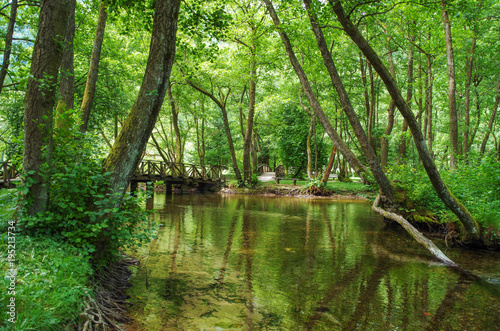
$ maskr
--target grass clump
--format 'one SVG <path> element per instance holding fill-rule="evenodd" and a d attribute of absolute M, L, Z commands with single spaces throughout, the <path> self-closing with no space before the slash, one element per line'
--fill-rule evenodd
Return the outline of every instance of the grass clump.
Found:
<path fill-rule="evenodd" d="M 83 305 L 83 298 L 91 292 L 88 286 L 92 271 L 88 258 L 71 245 L 55 241 L 49 238 L 31 237 L 18 233 L 8 234 L 9 223 L 12 219 L 15 208 L 12 197 L 17 193 L 13 190 L 0 190 L 0 203 L 5 207 L 0 213 L 0 244 L 1 262 L 0 273 L 5 276 L 0 278 L 0 306 L 4 308 L 2 312 L 3 317 L 0 329 L 11 330 L 48 330 L 63 329 L 67 326 L 76 325 Z M 15 279 L 15 286 L 11 287 L 11 278 L 6 276 L 11 275 L 11 267 L 6 258 L 15 250 L 14 268 L 17 272 Z M 8 320 L 9 316 L 5 307 L 11 302 L 13 296 L 15 300 L 15 324 Z M 14 248 L 8 244 L 13 242 L 7 237 L 15 237 Z"/>

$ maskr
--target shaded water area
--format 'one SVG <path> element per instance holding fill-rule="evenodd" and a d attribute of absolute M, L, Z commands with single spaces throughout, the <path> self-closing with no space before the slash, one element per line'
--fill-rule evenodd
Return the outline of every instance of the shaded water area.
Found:
<path fill-rule="evenodd" d="M 184 195 L 168 197 L 157 194 L 154 201 L 155 219 L 162 227 L 156 240 L 138 253 L 141 264 L 128 292 L 134 305 L 130 310 L 130 317 L 135 321 L 126 330 L 411 330 L 500 330 L 499 253 L 467 252 L 455 249 L 446 253 L 465 267 L 487 279 L 489 283 L 469 280 L 435 261 L 403 230 L 387 225 L 365 202 L 229 195 Z"/>

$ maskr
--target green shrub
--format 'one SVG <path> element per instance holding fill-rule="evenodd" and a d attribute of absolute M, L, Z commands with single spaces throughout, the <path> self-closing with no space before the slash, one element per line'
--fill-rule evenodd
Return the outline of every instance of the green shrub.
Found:
<path fill-rule="evenodd" d="M 120 195 L 108 192 L 110 173 L 102 173 L 102 163 L 104 155 L 96 137 L 89 134 L 81 134 L 75 125 L 72 129 L 63 129 L 55 130 L 54 139 L 54 148 L 51 164 L 44 164 L 43 171 L 45 178 L 50 178 L 50 187 L 49 191 L 50 201 L 45 213 L 30 217 L 26 217 L 19 223 L 22 229 L 32 235 L 48 235 L 59 241 L 71 244 L 94 258 L 93 262 L 97 264 L 104 264 L 118 254 L 119 248 L 132 246 L 147 241 L 149 237 L 151 229 L 147 213 L 143 207 L 143 197 L 137 198 L 126 194 L 122 201 Z M 26 192 L 28 188 L 20 187 L 21 191 Z"/>

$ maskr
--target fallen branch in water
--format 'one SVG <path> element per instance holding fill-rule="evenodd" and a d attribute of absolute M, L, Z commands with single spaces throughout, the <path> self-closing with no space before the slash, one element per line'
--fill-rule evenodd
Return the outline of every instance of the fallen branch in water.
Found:
<path fill-rule="evenodd" d="M 387 211 L 379 207 L 380 195 L 378 195 L 374 202 L 373 206 L 373 210 L 388 219 L 398 222 L 415 240 L 421 244 L 437 259 L 446 265 L 455 268 L 457 268 L 466 273 L 470 275 L 470 273 L 466 271 L 446 256 L 432 241 L 427 238 L 412 225 L 406 219 L 400 215 Z"/>

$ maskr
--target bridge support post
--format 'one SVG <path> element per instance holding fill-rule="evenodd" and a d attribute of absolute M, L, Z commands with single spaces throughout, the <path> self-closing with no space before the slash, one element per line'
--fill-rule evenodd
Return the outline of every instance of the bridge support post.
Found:
<path fill-rule="evenodd" d="M 138 181 L 136 181 L 132 180 L 130 183 L 130 194 L 134 196 L 136 195 L 136 192 L 138 188 Z"/>
<path fill-rule="evenodd" d="M 165 183 L 166 187 L 166 195 L 172 195 L 172 184 L 170 183 Z"/>

